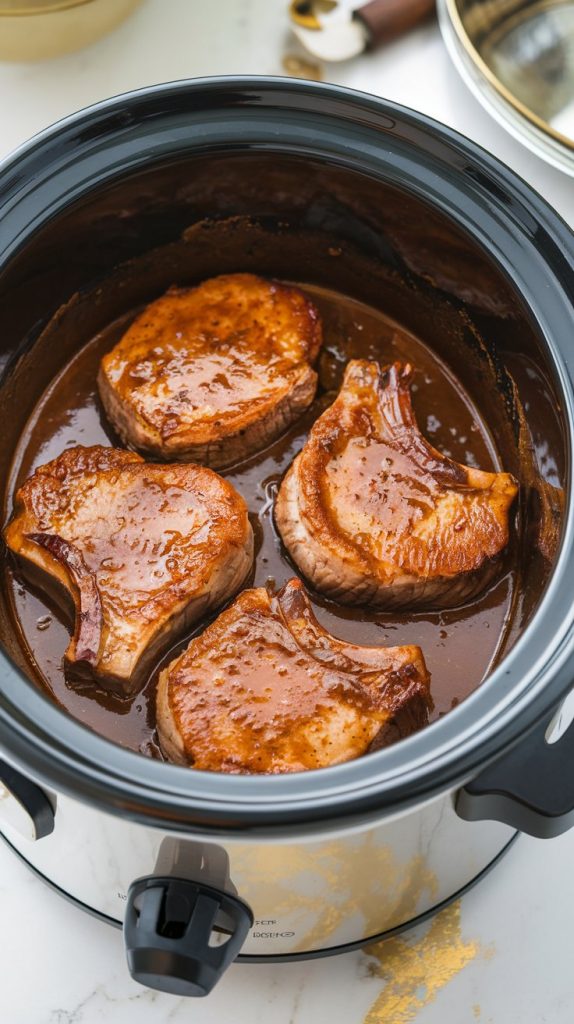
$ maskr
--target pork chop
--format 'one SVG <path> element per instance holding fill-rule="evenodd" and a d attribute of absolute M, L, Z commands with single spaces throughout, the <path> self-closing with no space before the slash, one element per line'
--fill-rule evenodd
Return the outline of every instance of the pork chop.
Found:
<path fill-rule="evenodd" d="M 194 288 L 173 288 L 139 314 L 115 347 L 102 359 L 98 379 L 99 390 L 106 413 L 123 441 L 132 448 L 163 460 L 195 461 L 215 467 L 228 466 L 261 449 L 280 435 L 313 402 L 318 378 L 311 365 L 318 354 L 321 342 L 321 326 L 317 310 L 299 289 L 244 273 L 215 277 Z"/>
<path fill-rule="evenodd" d="M 360 647 L 333 638 L 316 620 L 301 581 L 292 578 L 274 598 L 264 588 L 246 590 L 161 673 L 158 687 L 157 722 L 162 751 L 172 761 L 208 771 L 273 774 L 319 768 L 351 760 L 412 732 L 426 724 L 432 703 L 429 687 L 430 679 L 419 647 Z"/>
<path fill-rule="evenodd" d="M 348 364 L 340 393 L 334 403 L 316 420 L 304 447 L 284 477 L 276 504 L 276 525 L 293 560 L 316 589 L 346 604 L 363 603 L 382 608 L 407 606 L 448 607 L 466 600 L 485 585 L 496 570 L 496 559 L 509 541 L 509 511 L 518 489 L 511 474 L 485 472 L 456 463 L 432 447 L 418 429 L 411 403 L 410 385 L 413 368 L 396 363 L 382 370 L 377 362 L 356 359 Z"/>
<path fill-rule="evenodd" d="M 20 558 L 26 575 L 58 599 L 72 600 L 75 611 L 75 631 L 64 658 L 68 669 L 122 695 L 134 692 L 143 680 L 151 660 L 199 617 L 234 594 L 250 572 L 253 556 L 253 537 L 245 503 L 233 487 L 208 468 L 191 465 L 147 465 L 138 454 L 100 446 L 78 447 L 69 449 L 36 470 L 15 495 L 15 515 L 5 531 L 6 544 Z"/>

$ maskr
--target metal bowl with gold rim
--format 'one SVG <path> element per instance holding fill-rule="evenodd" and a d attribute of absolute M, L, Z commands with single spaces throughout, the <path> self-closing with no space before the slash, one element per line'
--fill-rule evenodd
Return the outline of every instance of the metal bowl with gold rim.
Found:
<path fill-rule="evenodd" d="M 143 0 L 0 0 L 0 60 L 24 61 L 51 58 L 89 45 L 110 31 L 133 12 Z"/>
<path fill-rule="evenodd" d="M 437 4 L 440 24 L 447 47 L 460 73 L 485 108 L 522 143 L 555 166 L 574 176 L 574 0 L 438 0 Z"/>

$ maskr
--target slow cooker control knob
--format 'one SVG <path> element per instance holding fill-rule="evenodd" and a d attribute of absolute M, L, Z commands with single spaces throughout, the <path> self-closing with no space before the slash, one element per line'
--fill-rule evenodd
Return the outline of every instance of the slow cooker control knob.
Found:
<path fill-rule="evenodd" d="M 203 996 L 208 994 L 237 955 L 253 923 L 253 916 L 249 907 L 237 897 L 202 883 L 171 877 L 148 876 L 134 881 L 128 892 L 124 931 L 124 936 L 128 965 L 132 978 L 145 986 L 181 996 Z"/>

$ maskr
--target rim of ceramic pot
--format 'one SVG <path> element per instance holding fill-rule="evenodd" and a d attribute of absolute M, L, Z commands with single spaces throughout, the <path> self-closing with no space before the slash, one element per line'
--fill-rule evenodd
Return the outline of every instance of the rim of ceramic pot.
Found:
<path fill-rule="evenodd" d="M 567 434 L 567 495 L 571 488 L 574 387 L 568 341 L 574 320 L 574 235 L 553 209 L 511 170 L 462 135 L 419 113 L 375 97 L 334 86 L 283 79 L 238 77 L 199 79 L 155 86 L 108 99 L 62 120 L 17 150 L 0 167 L 0 269 L 28 244 L 42 225 L 94 190 L 135 171 L 182 156 L 225 151 L 273 152 L 323 160 L 396 185 L 424 199 L 471 234 L 512 281 L 545 343 L 559 389 Z M 45 785 L 109 811 L 170 829 L 263 829 L 302 826 L 359 815 L 387 814 L 460 784 L 530 731 L 569 690 L 574 672 L 568 665 L 574 646 L 571 581 L 573 537 L 571 503 L 568 499 L 560 550 L 550 580 L 530 622 L 512 649 L 479 688 L 456 709 L 420 733 L 365 758 L 318 771 L 269 777 L 239 776 L 202 772 L 154 761 L 101 738 L 62 711 L 22 674 L 6 654 L 0 653 L 0 745 L 8 759 Z"/>

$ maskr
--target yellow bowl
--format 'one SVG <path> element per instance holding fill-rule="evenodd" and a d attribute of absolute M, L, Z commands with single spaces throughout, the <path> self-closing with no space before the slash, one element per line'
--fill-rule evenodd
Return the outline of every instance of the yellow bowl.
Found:
<path fill-rule="evenodd" d="M 132 13 L 143 0 L 58 0 L 0 0 L 0 60 L 21 61 L 46 59 L 79 49 L 92 43 L 110 31 Z"/>

